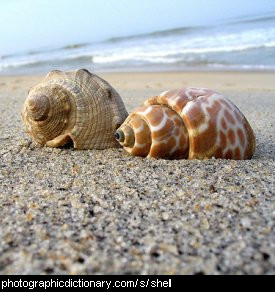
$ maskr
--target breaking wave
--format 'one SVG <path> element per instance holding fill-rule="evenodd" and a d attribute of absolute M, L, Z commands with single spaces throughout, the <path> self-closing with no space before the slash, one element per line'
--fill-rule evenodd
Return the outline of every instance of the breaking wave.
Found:
<path fill-rule="evenodd" d="M 224 68 L 275 69 L 275 15 L 261 17 L 256 17 L 249 19 L 237 19 L 215 26 L 206 26 L 184 27 L 127 36 L 115 37 L 96 43 L 71 44 L 58 48 L 52 48 L 44 50 L 38 50 L 21 54 L 0 56 L 0 73 L 26 73 L 27 69 L 30 73 L 47 71 L 54 68 L 63 69 L 72 69 L 82 67 L 99 71 L 118 70 L 116 71 L 127 70 L 151 69 L 168 68 L 180 70 L 192 67 Z"/>

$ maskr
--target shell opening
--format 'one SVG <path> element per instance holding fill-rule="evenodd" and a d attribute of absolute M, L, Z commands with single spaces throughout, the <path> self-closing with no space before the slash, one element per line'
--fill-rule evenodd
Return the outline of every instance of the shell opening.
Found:
<path fill-rule="evenodd" d="M 135 134 L 131 126 L 126 125 L 120 128 L 116 131 L 115 136 L 116 140 L 124 147 L 133 147 L 135 143 Z"/>
<path fill-rule="evenodd" d="M 122 144 L 125 140 L 125 136 L 123 131 L 122 130 L 118 130 L 115 134 L 115 138 L 118 142 L 122 142 Z"/>
<path fill-rule="evenodd" d="M 50 108 L 50 103 L 48 97 L 44 95 L 34 95 L 29 98 L 27 104 L 27 111 L 30 118 L 36 121 L 42 121 L 46 119 L 47 119 Z"/>

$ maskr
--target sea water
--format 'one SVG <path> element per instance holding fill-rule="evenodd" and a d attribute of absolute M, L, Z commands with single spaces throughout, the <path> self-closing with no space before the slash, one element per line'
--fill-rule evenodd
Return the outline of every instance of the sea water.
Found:
<path fill-rule="evenodd" d="M 117 36 L 100 42 L 71 44 L 61 47 L 53 47 L 14 54 L 0 56 L 0 74 L 24 74 L 43 73 L 53 69 L 67 70 L 85 67 L 90 70 L 95 71 L 163 71 L 199 70 L 275 70 L 275 14 L 255 17 L 234 19 L 213 25 L 182 27 L 171 29 L 121 37 Z"/>

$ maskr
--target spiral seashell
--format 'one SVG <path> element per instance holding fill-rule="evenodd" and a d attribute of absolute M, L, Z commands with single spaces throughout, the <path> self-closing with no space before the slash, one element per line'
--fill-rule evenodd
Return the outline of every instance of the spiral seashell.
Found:
<path fill-rule="evenodd" d="M 119 129 L 115 132 L 115 137 L 125 150 L 133 155 L 147 157 L 177 159 L 185 158 L 194 159 L 217 158 L 234 159 L 238 160 L 251 158 L 255 150 L 255 137 L 252 129 L 245 117 L 233 103 L 222 95 L 209 89 L 201 88 L 188 88 L 166 91 L 159 95 L 151 98 L 146 101 L 143 106 L 131 113 Z"/>
<path fill-rule="evenodd" d="M 40 144 L 55 147 L 63 146 L 71 141 L 76 149 L 102 149 L 116 147 L 120 146 L 114 138 L 113 134 L 116 129 L 121 125 L 128 115 L 121 98 L 112 86 L 104 80 L 96 75 L 84 69 L 82 70 L 63 72 L 55 70 L 50 72 L 43 81 L 31 89 L 23 107 L 22 114 L 22 118 L 25 124 L 27 132 Z"/>

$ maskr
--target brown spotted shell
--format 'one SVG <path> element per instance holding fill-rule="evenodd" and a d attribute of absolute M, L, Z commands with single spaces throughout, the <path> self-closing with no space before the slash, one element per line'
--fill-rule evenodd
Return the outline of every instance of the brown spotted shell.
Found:
<path fill-rule="evenodd" d="M 96 75 L 84 69 L 82 70 L 63 72 L 55 70 L 50 72 L 43 81 L 31 89 L 23 107 L 22 114 L 22 118 L 25 124 L 27 132 L 40 144 L 52 147 L 57 147 L 62 146 L 72 141 L 75 148 L 80 149 L 105 149 L 119 146 L 113 135 L 114 131 L 121 125 L 128 115 L 121 98 L 112 86 L 104 80 Z"/>
<path fill-rule="evenodd" d="M 117 130 L 115 135 L 118 142 L 131 154 L 144 157 L 167 158 L 178 158 L 201 159 L 215 157 L 215 158 L 236 159 L 247 159 L 251 158 L 255 150 L 255 137 L 252 129 L 247 120 L 237 107 L 228 99 L 222 95 L 209 89 L 201 88 L 185 88 L 187 89 L 170 90 L 149 99 L 139 108 L 129 115 L 121 127 Z"/>

